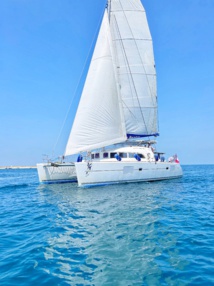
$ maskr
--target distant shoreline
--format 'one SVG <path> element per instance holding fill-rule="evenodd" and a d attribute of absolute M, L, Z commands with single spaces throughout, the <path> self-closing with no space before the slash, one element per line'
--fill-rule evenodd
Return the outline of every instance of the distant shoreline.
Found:
<path fill-rule="evenodd" d="M 0 169 L 4 169 L 2 170 L 9 169 L 36 169 L 36 166 L 0 166 Z"/>

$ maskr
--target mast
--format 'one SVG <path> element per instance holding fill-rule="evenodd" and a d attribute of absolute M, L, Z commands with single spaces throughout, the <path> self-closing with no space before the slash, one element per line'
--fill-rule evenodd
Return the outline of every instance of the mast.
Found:
<path fill-rule="evenodd" d="M 111 14 L 110 16 L 111 12 L 111 0 L 108 0 L 107 3 L 107 9 L 109 22 L 110 24 L 110 18 Z"/>

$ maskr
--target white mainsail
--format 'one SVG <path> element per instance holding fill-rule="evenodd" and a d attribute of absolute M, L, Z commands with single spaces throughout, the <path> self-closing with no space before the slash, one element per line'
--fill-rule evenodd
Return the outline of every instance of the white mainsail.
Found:
<path fill-rule="evenodd" d="M 158 135 L 157 110 L 156 77 L 152 39 L 148 25 L 145 11 L 140 0 L 111 0 L 109 3 L 111 34 L 116 52 L 117 57 L 116 57 L 118 76 L 121 89 L 120 92 L 122 98 L 124 115 L 125 118 L 126 130 L 128 136 L 143 136 Z"/>
<path fill-rule="evenodd" d="M 117 143 L 123 142 L 127 139 L 126 134 L 124 121 L 122 112 L 122 108 L 120 100 L 118 96 L 118 87 L 112 52 L 112 42 L 108 18 L 107 12 L 105 11 L 94 52 L 92 58 L 88 73 L 75 118 L 66 148 L 65 155 L 69 155 L 76 154 L 80 152 L 99 148 Z"/>

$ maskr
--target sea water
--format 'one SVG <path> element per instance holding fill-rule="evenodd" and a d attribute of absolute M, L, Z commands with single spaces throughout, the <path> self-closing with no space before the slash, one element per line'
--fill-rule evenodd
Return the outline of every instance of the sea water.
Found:
<path fill-rule="evenodd" d="M 200 166 L 183 166 L 184 176 L 179 179 L 149 183 L 137 183 L 123 184 L 86 189 L 78 188 L 76 183 L 64 184 L 39 185 L 36 170 L 0 170 L 0 285 L 140 285 L 214 285 L 214 166 L 208 165 Z"/>

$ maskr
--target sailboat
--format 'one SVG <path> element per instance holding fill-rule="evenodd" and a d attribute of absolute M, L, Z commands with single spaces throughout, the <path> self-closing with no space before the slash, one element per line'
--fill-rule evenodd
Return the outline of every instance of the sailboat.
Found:
<path fill-rule="evenodd" d="M 177 178 L 182 176 L 182 169 L 176 154 L 166 162 L 163 152 L 155 151 L 156 138 L 159 134 L 158 127 L 158 110 L 155 66 L 152 40 L 144 8 L 140 0 L 109 0 L 104 12 L 93 54 L 84 86 L 64 155 L 69 156 L 75 154 L 80 154 L 72 169 L 73 173 L 77 178 L 79 186 L 88 186 L 130 182 L 150 181 Z"/>

